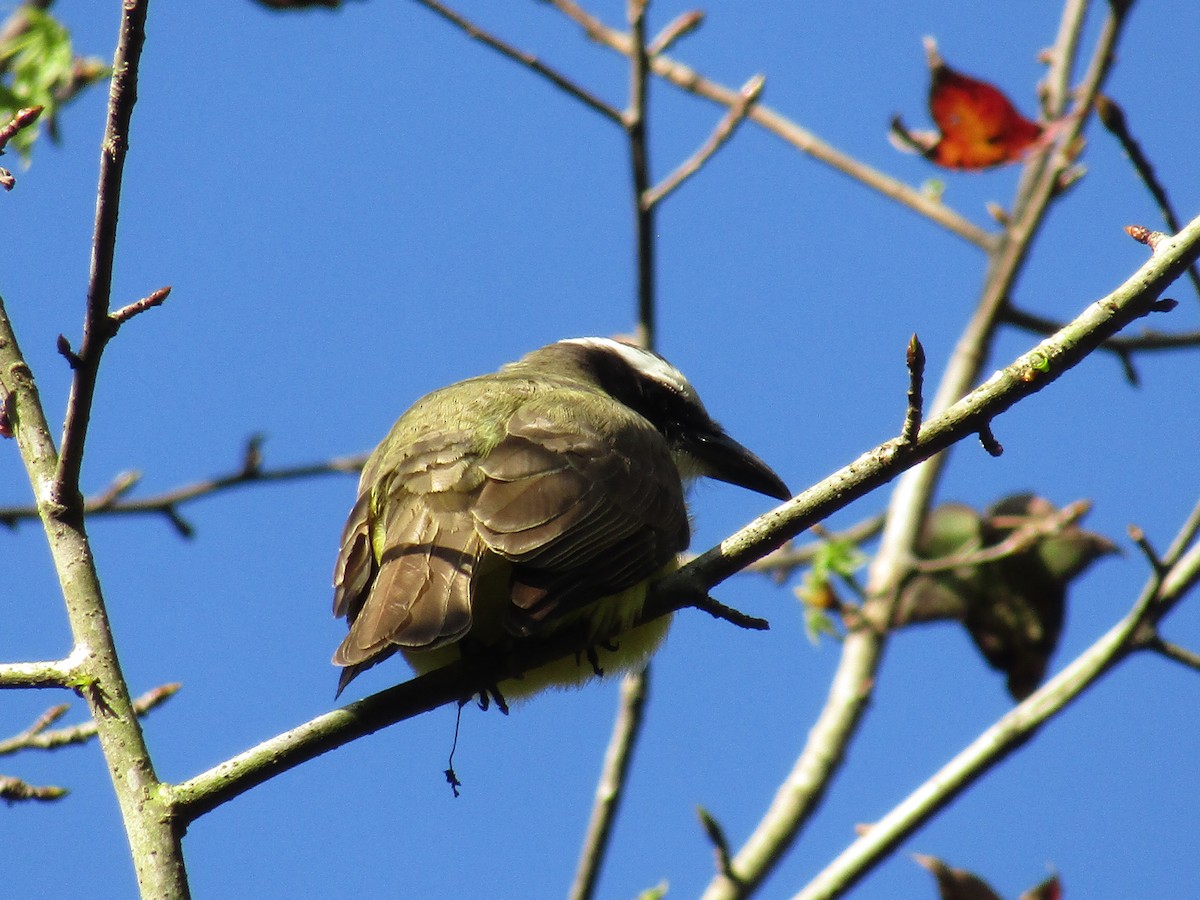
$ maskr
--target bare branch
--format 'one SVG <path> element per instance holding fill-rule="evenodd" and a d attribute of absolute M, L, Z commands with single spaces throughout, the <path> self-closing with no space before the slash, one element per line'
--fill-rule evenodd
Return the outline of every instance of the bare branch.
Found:
<path fill-rule="evenodd" d="M 1147 330 L 1136 336 L 1115 336 L 1104 342 L 1099 349 L 1113 353 L 1124 360 L 1130 353 L 1174 350 L 1200 347 L 1200 331 L 1172 333 Z M 1061 328 L 1062 323 L 1007 305 L 1003 313 L 1004 321 L 1031 333 L 1043 335 L 1052 334 Z"/>
<path fill-rule="evenodd" d="M 50 709 L 24 731 L 10 738 L 0 741 L 0 757 L 29 749 L 51 750 L 72 745 L 85 744 L 97 735 L 97 726 L 93 720 L 78 725 L 50 730 L 46 729 L 70 709 L 68 704 L 61 704 Z M 147 692 L 133 701 L 132 710 L 139 719 L 180 691 L 181 683 L 168 683 Z"/>
<path fill-rule="evenodd" d="M 894 200 L 980 248 L 988 250 L 995 246 L 996 238 L 938 201 L 836 149 L 782 114 L 759 102 L 748 111 L 747 118 L 779 137 L 800 151 Z M 739 91 L 706 78 L 693 69 L 663 54 L 659 54 L 650 59 L 653 73 L 681 89 L 730 109 L 742 101 Z M 581 27 L 588 38 L 628 57 L 634 49 L 629 35 L 608 26 L 585 10 L 574 0 L 548 0 L 553 6 Z"/>
<path fill-rule="evenodd" d="M 128 147 L 131 118 L 137 95 L 138 68 L 145 37 L 146 0 L 136 2 L 126 1 L 113 69 L 105 133 L 102 144 L 98 193 L 83 336 L 78 353 L 81 364 L 74 368 L 53 491 L 55 501 L 65 509 L 80 513 L 79 477 L 101 355 L 114 330 L 109 315 L 113 266 L 124 163 Z"/>
<path fill-rule="evenodd" d="M 1160 638 L 1156 638 L 1147 644 L 1147 648 L 1169 659 L 1196 671 L 1200 672 L 1200 654 Z"/>
<path fill-rule="evenodd" d="M 717 820 L 703 807 L 697 807 L 697 813 L 706 835 L 713 847 L 717 870 L 723 877 L 736 881 L 737 877 L 732 867 L 732 859 L 729 842 L 723 828 Z"/>
<path fill-rule="evenodd" d="M 44 108 L 40 106 L 19 109 L 7 123 L 0 127 L 0 155 L 2 155 L 9 141 L 21 131 L 36 122 Z M 12 189 L 15 185 L 15 179 L 7 169 L 0 168 L 0 187 L 7 191 Z"/>
<path fill-rule="evenodd" d="M 975 567 L 1023 553 L 1046 538 L 1060 534 L 1087 514 L 1091 506 L 1090 501 L 1080 500 L 1065 506 L 1049 516 L 1028 519 L 1000 542 L 981 549 L 968 551 L 947 557 L 915 560 L 913 564 L 914 570 L 926 574 L 947 571 L 962 567 Z"/>
<path fill-rule="evenodd" d="M 705 13 L 700 10 L 692 10 L 680 14 L 665 27 L 655 38 L 651 40 L 647 48 L 647 53 L 651 56 L 659 55 L 669 49 L 681 38 L 694 32 L 702 25 L 705 19 Z"/>
<path fill-rule="evenodd" d="M 1168 227 L 1174 232 L 1179 230 L 1181 225 L 1164 187 L 1156 176 L 1153 165 L 1129 129 L 1127 118 L 1121 106 L 1105 95 L 1097 95 L 1095 102 L 1098 117 L 1104 126 L 1119 142 L 1143 183 L 1157 204 Z M 1188 274 L 1196 291 L 1200 296 L 1200 270 L 1194 265 L 1188 268 Z"/>
<path fill-rule="evenodd" d="M 519 49 L 495 36 L 436 0 L 416 0 L 417 3 L 464 31 L 468 36 L 538 74 L 569 95 L 613 122 L 622 124 L 622 116 L 618 110 L 563 74 L 540 61 L 536 55 Z"/>
<path fill-rule="evenodd" d="M 635 224 L 635 261 L 637 300 L 638 344 L 653 351 L 656 343 L 656 293 L 655 289 L 656 255 L 655 206 L 643 202 L 651 187 L 647 116 L 648 85 L 650 60 L 646 49 L 646 7 L 649 0 L 627 0 L 627 14 L 630 26 L 629 79 L 629 102 L 623 118 L 629 144 Z"/>
<path fill-rule="evenodd" d="M 108 487 L 84 502 L 86 516 L 162 515 L 185 537 L 191 537 L 195 529 L 179 515 L 179 507 L 196 500 L 254 484 L 304 480 L 330 475 L 357 474 L 365 463 L 366 454 L 360 454 L 301 465 L 268 469 L 247 467 L 244 460 L 239 468 L 229 473 L 202 480 L 143 498 L 130 498 L 126 495 L 140 481 L 141 473 L 129 472 L 119 474 Z M 35 506 L 0 507 L 0 523 L 11 526 L 23 520 L 36 519 L 39 513 Z"/>
<path fill-rule="evenodd" d="M 909 385 L 907 393 L 907 408 L 901 432 L 901 441 L 906 444 L 911 444 L 917 439 L 923 415 L 923 385 L 926 357 L 918 336 L 914 333 L 911 338 L 906 353 L 906 364 L 909 375 Z"/>
<path fill-rule="evenodd" d="M 648 681 L 636 674 L 629 674 L 622 679 L 618 712 L 597 785 L 593 807 L 573 882 L 568 896 L 573 900 L 587 900 L 594 896 L 615 819 L 618 813 L 633 755 L 644 721 L 645 704 L 648 698 Z"/>
<path fill-rule="evenodd" d="M 0 799 L 9 803 L 34 800 L 39 801 L 51 801 L 58 800 L 67 795 L 68 791 L 64 788 L 53 786 L 34 786 L 14 777 L 0 776 Z"/>
<path fill-rule="evenodd" d="M 652 586 L 641 617 L 632 627 L 686 606 L 705 605 L 699 585 L 708 590 L 821 519 L 846 506 L 903 471 L 979 430 L 981 422 L 988 421 L 1053 381 L 1085 358 L 1103 339 L 1144 313 L 1167 284 L 1200 254 L 1200 218 L 1195 219 L 1113 293 L 1091 305 L 1063 331 L 1014 361 L 937 417 L 926 421 L 916 442 L 901 453 L 898 438 L 871 449 L 820 483 L 756 520 Z M 499 660 L 474 655 L 324 715 L 261 744 L 180 785 L 166 789 L 174 815 L 187 823 L 276 775 L 357 738 L 439 706 L 467 698 L 504 678 L 517 676 L 559 658 L 577 653 L 579 648 L 569 633 L 516 646 Z M 1042 361 L 1035 379 L 1024 377 L 1034 358 Z"/>
<path fill-rule="evenodd" d="M 746 117 L 750 109 L 760 98 L 765 82 L 765 76 L 755 75 L 741 87 L 742 101 L 730 108 L 701 147 L 660 183 L 646 192 L 642 197 L 643 206 L 652 206 L 660 202 L 698 171 L 731 137 Z"/>
<path fill-rule="evenodd" d="M 109 319 L 114 333 L 124 323 L 135 316 L 147 310 L 160 305 L 164 302 L 171 292 L 171 286 L 166 286 L 155 291 L 149 295 L 110 314 Z"/>

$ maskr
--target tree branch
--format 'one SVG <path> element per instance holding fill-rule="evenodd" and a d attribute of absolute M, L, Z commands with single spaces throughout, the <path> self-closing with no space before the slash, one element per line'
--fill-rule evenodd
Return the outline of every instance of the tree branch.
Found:
<path fill-rule="evenodd" d="M 53 750 L 61 747 L 86 743 L 97 735 L 97 726 L 95 720 L 57 729 L 48 728 L 69 710 L 69 704 L 61 704 L 51 708 L 24 731 L 10 738 L 0 741 L 0 756 L 13 754 L 27 749 Z M 180 683 L 168 683 L 147 692 L 133 701 L 132 707 L 134 714 L 141 718 L 176 694 L 182 688 Z"/>
<path fill-rule="evenodd" d="M 468 36 L 538 74 L 569 95 L 613 122 L 622 125 L 622 115 L 618 110 L 563 74 L 541 62 L 534 54 L 521 50 L 493 35 L 456 12 L 436 0 L 414 0 L 419 4 L 465 32 Z"/>
<path fill-rule="evenodd" d="M 785 854 L 817 807 L 838 768 L 868 706 L 885 642 L 897 590 L 908 570 L 919 531 L 947 456 L 943 453 L 901 477 L 890 498 L 885 528 L 868 579 L 868 598 L 862 608 L 863 626 L 851 630 L 842 643 L 842 653 L 824 706 L 798 758 L 759 823 L 733 861 L 739 880 L 716 877 L 704 894 L 705 900 L 726 900 L 751 894 Z M 982 371 L 996 331 L 998 317 L 1059 182 L 1059 173 L 1069 165 L 1070 152 L 1109 64 L 1121 24 L 1111 16 L 1096 44 L 1089 73 L 1075 103 L 1074 115 L 1063 128 L 1055 145 L 1027 162 L 1012 217 L 999 242 L 990 242 L 987 273 L 976 310 L 956 346 L 927 415 L 935 415 L 935 421 L 979 393 L 979 389 L 963 398 Z M 1048 78 L 1051 85 L 1060 78 L 1055 68 L 1072 66 L 1066 50 L 1075 44 L 1083 23 L 1083 4 L 1066 4 Z M 1039 357 L 1028 357 L 1028 372 L 1034 379 L 1041 378 Z M 979 417 L 977 433 L 989 434 L 991 417 Z M 924 441 L 929 422 L 919 432 Z M 1134 289 L 1131 281 L 1122 290 Z"/>
<path fill-rule="evenodd" d="M 978 431 L 981 425 L 1054 381 L 1093 351 L 1105 338 L 1153 308 L 1155 298 L 1200 252 L 1200 217 L 1178 235 L 1161 244 L 1157 253 L 1115 292 L 1089 306 L 1059 334 L 1027 352 L 940 415 L 925 422 L 915 444 L 903 446 L 898 438 L 877 446 L 825 480 L 761 517 L 654 585 L 637 625 L 692 604 L 716 585 L 815 522 L 844 507 L 902 471 Z M 459 661 L 326 714 L 263 743 L 179 785 L 164 787 L 174 816 L 187 823 L 278 774 L 355 739 L 447 703 L 462 700 L 498 682 L 579 651 L 571 635 L 563 634 L 518 645 L 501 660 L 481 656 Z"/>
<path fill-rule="evenodd" d="M 191 537 L 195 530 L 178 512 L 179 507 L 193 501 L 253 484 L 301 480 L 336 474 L 357 474 L 366 460 L 365 453 L 294 466 L 266 469 L 242 465 L 233 471 L 142 498 L 128 498 L 127 494 L 140 480 L 139 473 L 131 472 L 119 474 L 110 485 L 84 503 L 85 514 L 90 518 L 101 516 L 163 515 L 183 537 Z M 37 508 L 26 506 L 0 507 L 0 523 L 11 527 L 23 520 L 38 518 Z"/>
<path fill-rule="evenodd" d="M 117 328 L 109 314 L 113 266 L 124 163 L 128 148 L 131 117 L 137 97 L 137 76 L 140 57 L 145 38 L 145 22 L 148 0 L 125 0 L 121 28 L 113 67 L 106 127 L 102 145 L 99 182 L 83 337 L 77 354 L 80 364 L 74 368 L 53 491 L 55 502 L 81 516 L 82 499 L 79 490 L 80 472 L 101 354 Z"/>
<path fill-rule="evenodd" d="M 74 370 L 61 456 L 57 454 L 31 374 L 0 302 L 0 383 L 3 405 L 33 489 L 64 598 L 75 647 L 84 656 L 71 683 L 87 700 L 119 805 L 142 895 L 185 899 L 189 894 L 181 846 L 182 833 L 166 806 L 120 666 L 91 548 L 85 531 L 79 475 L 100 355 L 113 329 L 109 306 L 120 182 L 132 109 L 136 96 L 137 65 L 145 35 L 147 0 L 123 0 L 119 39 L 113 69 L 105 138 L 101 154 L 100 181 L 80 366 Z"/>
<path fill-rule="evenodd" d="M 1154 572 L 1138 600 L 1123 619 L 1042 687 L 995 723 L 928 780 L 871 827 L 832 862 L 798 894 L 796 900 L 823 900 L 842 895 L 896 846 L 1012 752 L 1029 740 L 1043 724 L 1061 711 L 1137 647 L 1136 636 L 1144 624 L 1158 616 L 1156 611 L 1177 602 L 1195 583 L 1200 565 L 1200 551 L 1192 559 L 1184 558 L 1164 578 Z"/>
<path fill-rule="evenodd" d="M 1122 107 L 1105 95 L 1097 95 L 1095 102 L 1096 110 L 1101 123 L 1118 141 L 1125 152 L 1139 177 L 1157 204 L 1165 222 L 1172 231 L 1178 231 L 1181 225 L 1164 187 L 1158 179 L 1150 160 L 1130 130 Z M 1188 275 L 1198 295 L 1200 295 L 1200 269 L 1193 265 L 1188 270 Z"/>
<path fill-rule="evenodd" d="M 642 196 L 642 205 L 651 206 L 659 203 L 700 170 L 705 163 L 731 138 L 761 95 L 765 82 L 765 76 L 755 75 L 740 88 L 741 102 L 730 108 L 701 147 L 660 183 L 649 190 Z"/>
<path fill-rule="evenodd" d="M 593 807 L 569 896 L 573 900 L 588 900 L 594 895 L 615 820 L 623 795 L 627 777 L 644 721 L 644 713 L 649 691 L 648 682 L 640 673 L 630 673 L 622 678 L 618 711 L 598 782 Z"/>
<path fill-rule="evenodd" d="M 747 118 L 785 141 L 801 152 L 827 165 L 934 222 L 952 233 L 985 250 L 995 247 L 995 237 L 944 205 L 919 191 L 843 153 L 769 106 L 758 102 L 747 112 Z M 663 54 L 651 58 L 651 72 L 681 89 L 730 109 L 741 103 L 741 92 L 706 78 L 693 69 Z M 581 27 L 588 38 L 627 57 L 633 52 L 630 35 L 611 28 L 583 9 L 573 0 L 548 0 L 553 6 Z"/>

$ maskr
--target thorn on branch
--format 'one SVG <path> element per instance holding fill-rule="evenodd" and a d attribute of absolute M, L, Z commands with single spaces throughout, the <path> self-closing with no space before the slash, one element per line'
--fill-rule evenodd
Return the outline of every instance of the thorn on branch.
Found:
<path fill-rule="evenodd" d="M 1155 635 L 1145 646 L 1168 659 L 1179 663 L 1196 671 L 1200 671 L 1200 654 L 1165 640 Z"/>
<path fill-rule="evenodd" d="M 731 853 L 727 837 L 720 823 L 702 806 L 697 806 L 697 814 L 705 833 L 713 847 L 718 870 L 724 877 L 735 884 L 739 884 L 740 880 L 733 869 Z"/>
<path fill-rule="evenodd" d="M 259 432 L 251 435 L 247 440 L 243 453 L 240 474 L 242 478 L 249 479 L 257 478 L 261 473 L 263 461 L 262 446 L 266 438 L 265 434 Z"/>
<path fill-rule="evenodd" d="M 1153 231 L 1144 226 L 1135 224 L 1126 226 L 1124 230 L 1135 240 L 1150 247 L 1152 254 L 1160 242 L 1168 237 L 1165 233 L 1157 231 Z"/>
<path fill-rule="evenodd" d="M 162 508 L 162 513 L 180 536 L 186 539 L 192 539 L 195 535 L 195 529 L 178 511 L 174 505 L 169 505 Z"/>
<path fill-rule="evenodd" d="M 1134 387 L 1140 387 L 1140 377 L 1134 365 L 1132 356 L 1128 351 L 1121 349 L 1113 350 L 1121 365 L 1126 379 L 1129 384 Z"/>
<path fill-rule="evenodd" d="M 743 629 L 764 631 L 770 628 L 768 620 L 749 615 L 719 602 L 710 596 L 704 595 L 702 599 L 692 601 L 688 605 L 700 610 L 707 612 L 715 618 L 722 619 Z"/>
<path fill-rule="evenodd" d="M 127 321 L 137 315 L 147 310 L 160 305 L 166 300 L 172 290 L 171 286 L 166 286 L 155 291 L 146 297 L 127 305 L 107 315 L 114 335 L 118 328 Z"/>
<path fill-rule="evenodd" d="M 681 38 L 695 31 L 704 23 L 705 13 L 700 10 L 692 10 L 679 15 L 671 22 L 647 45 L 646 52 L 648 56 L 652 57 L 665 52 Z"/>
<path fill-rule="evenodd" d="M 14 435 L 15 413 L 15 400 L 12 392 L 6 392 L 0 400 L 0 437 L 5 438 L 12 438 Z"/>
<path fill-rule="evenodd" d="M 3 154 L 8 143 L 21 131 L 36 122 L 44 109 L 43 105 L 19 109 L 7 123 L 0 127 L 0 154 Z M 10 189 L 12 185 L 6 183 L 5 188 Z"/>
<path fill-rule="evenodd" d="M 979 430 L 978 434 L 981 445 L 988 454 L 994 457 L 1000 457 L 1003 453 L 1003 447 L 996 438 L 991 428 L 990 424 L 986 424 Z"/>
<path fill-rule="evenodd" d="M 113 504 L 135 487 L 140 481 L 143 474 L 135 470 L 128 470 L 117 475 L 106 489 L 87 503 L 86 507 L 89 512 L 110 508 Z"/>
<path fill-rule="evenodd" d="M 78 369 L 82 364 L 81 358 L 74 352 L 68 339 L 64 335 L 59 334 L 56 341 L 56 348 L 59 354 L 65 359 L 72 370 Z"/>
<path fill-rule="evenodd" d="M 1160 579 L 1165 576 L 1169 568 L 1154 548 L 1145 534 L 1144 530 L 1135 525 L 1130 525 L 1127 530 L 1130 539 L 1134 541 L 1146 558 L 1155 574 Z"/>
<path fill-rule="evenodd" d="M 923 348 L 916 333 L 911 338 L 906 351 L 906 363 L 909 375 L 909 385 L 907 395 L 907 408 L 901 434 L 901 444 L 910 445 L 916 443 L 923 416 L 923 381 L 926 358 Z"/>
<path fill-rule="evenodd" d="M 0 776 L 0 799 L 10 804 L 17 802 L 34 800 L 46 802 L 58 800 L 66 796 L 68 792 L 65 788 L 53 786 L 39 786 L 31 785 L 15 777 Z"/>

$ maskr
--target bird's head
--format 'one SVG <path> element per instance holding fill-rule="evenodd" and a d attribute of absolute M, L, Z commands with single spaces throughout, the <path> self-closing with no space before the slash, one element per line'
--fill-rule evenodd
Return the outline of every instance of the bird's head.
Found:
<path fill-rule="evenodd" d="M 682 478 L 686 481 L 703 475 L 785 501 L 792 494 L 780 477 L 755 454 L 733 438 L 710 416 L 696 391 L 681 372 L 660 355 L 637 346 L 602 337 L 565 339 L 530 353 L 518 363 L 587 382 L 600 388 L 615 400 L 646 418 L 663 436 L 673 453 Z"/>

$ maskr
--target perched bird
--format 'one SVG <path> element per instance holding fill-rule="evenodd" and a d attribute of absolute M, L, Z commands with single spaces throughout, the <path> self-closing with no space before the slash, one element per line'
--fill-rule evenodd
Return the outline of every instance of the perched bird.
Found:
<path fill-rule="evenodd" d="M 621 634 L 640 615 L 650 578 L 672 569 L 691 538 L 684 484 L 697 476 L 712 477 L 783 500 L 791 496 L 785 484 L 763 461 L 729 436 L 709 416 L 692 386 L 677 369 L 655 353 L 608 338 L 566 339 L 537 350 L 491 374 L 465 380 L 426 395 L 405 412 L 365 464 L 334 571 L 334 614 L 347 619 L 350 631 L 332 658 L 342 670 L 338 693 L 358 674 L 399 650 L 419 674 L 439 668 L 474 650 L 494 650 L 568 629 L 578 632 L 580 653 L 500 685 L 505 697 L 528 695 L 549 686 L 579 684 L 594 674 L 628 670 L 643 664 L 667 633 L 668 616 Z"/>

